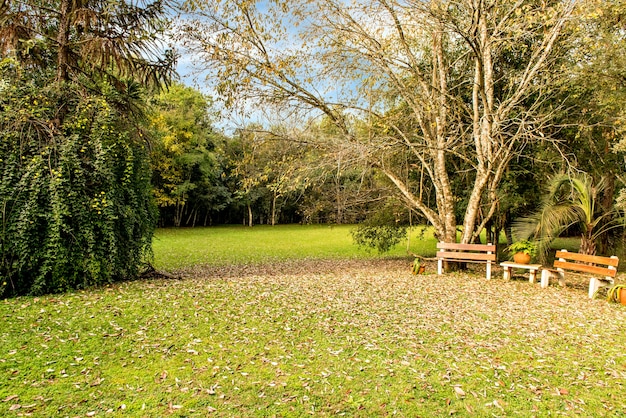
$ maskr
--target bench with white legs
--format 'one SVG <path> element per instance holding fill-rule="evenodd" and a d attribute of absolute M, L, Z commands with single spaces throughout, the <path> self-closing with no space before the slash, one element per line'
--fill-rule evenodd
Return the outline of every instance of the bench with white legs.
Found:
<path fill-rule="evenodd" d="M 553 270 L 549 268 L 543 268 L 541 276 L 541 288 L 548 287 L 550 278 L 556 278 L 563 284 L 567 272 L 572 272 L 585 273 L 591 275 L 589 286 L 589 297 L 592 298 L 597 290 L 601 287 L 611 285 L 617 272 L 617 268 L 619 263 L 619 258 L 615 256 L 606 257 L 581 254 L 565 250 L 561 250 L 556 252 Z"/>
<path fill-rule="evenodd" d="M 437 247 L 438 251 L 436 255 L 438 262 L 438 274 L 441 275 L 444 269 L 443 266 L 444 261 L 465 262 L 482 263 L 486 263 L 486 275 L 487 279 L 491 279 L 491 271 L 492 263 L 496 263 L 496 245 L 492 244 L 465 244 L 438 242 Z"/>

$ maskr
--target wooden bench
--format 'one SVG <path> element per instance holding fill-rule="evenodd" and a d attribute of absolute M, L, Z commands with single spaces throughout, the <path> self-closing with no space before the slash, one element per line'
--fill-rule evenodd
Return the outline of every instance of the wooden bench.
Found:
<path fill-rule="evenodd" d="M 597 290 L 599 288 L 613 283 L 619 261 L 618 257 L 614 256 L 609 257 L 586 255 L 562 250 L 556 252 L 554 264 L 554 269 L 549 269 L 543 268 L 541 276 L 541 288 L 548 287 L 550 278 L 554 277 L 558 278 L 560 283 L 564 282 L 565 273 L 569 271 L 573 272 L 586 273 L 603 277 L 602 278 L 590 277 L 589 290 L 589 297 L 592 298 Z"/>
<path fill-rule="evenodd" d="M 438 273 L 440 276 L 443 272 L 443 261 L 465 262 L 486 263 L 486 275 L 487 279 L 491 279 L 491 264 L 496 262 L 496 245 L 490 244 L 465 244 L 438 242 L 437 245 L 438 252 L 436 254 L 438 261 Z"/>

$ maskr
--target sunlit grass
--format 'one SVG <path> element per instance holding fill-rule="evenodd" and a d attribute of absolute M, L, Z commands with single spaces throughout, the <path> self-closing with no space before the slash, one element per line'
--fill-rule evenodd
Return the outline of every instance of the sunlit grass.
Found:
<path fill-rule="evenodd" d="M 171 271 L 192 266 L 219 266 L 231 264 L 251 264 L 291 260 L 318 259 L 363 259 L 404 258 L 411 259 L 413 254 L 431 258 L 435 256 L 437 241 L 434 237 L 432 227 L 413 227 L 410 231 L 408 237 L 387 253 L 381 255 L 375 250 L 368 250 L 355 244 L 350 233 L 355 227 L 354 225 L 288 225 L 266 226 L 261 225 L 250 228 L 241 226 L 224 226 L 200 228 L 159 229 L 154 240 L 154 266 L 158 269 Z M 563 238 L 555 241 L 554 248 L 564 248 L 573 251 L 577 250 L 579 242 L 578 238 Z M 503 235 L 500 240 L 502 252 L 507 242 Z M 508 254 L 502 253 L 500 259 L 507 259 Z"/>
<path fill-rule="evenodd" d="M 365 259 L 382 257 L 374 250 L 369 251 L 354 244 L 350 232 L 355 226 L 349 225 L 328 226 L 324 225 L 280 225 L 276 226 L 256 226 L 251 228 L 240 226 L 226 226 L 188 229 L 159 229 L 154 240 L 154 264 L 157 269 L 173 270 L 192 265 L 219 265 L 257 263 L 271 261 L 306 259 Z M 410 233 L 409 244 L 404 240 L 390 251 L 382 256 L 387 258 L 402 257 L 410 257 L 410 252 L 433 258 L 436 251 L 436 241 L 430 227 L 422 233 L 422 228 L 413 228 Z"/>
<path fill-rule="evenodd" d="M 402 260 L 337 261 L 337 271 L 321 273 L 309 270 L 304 262 L 299 273 L 167 280 L 139 281 L 67 294 L 35 298 L 23 297 L 0 302 L 3 326 L 0 332 L 0 416 L 137 417 L 283 417 L 466 416 L 573 416 L 624 417 L 626 374 L 625 332 L 626 308 L 599 300 L 588 301 L 584 289 L 552 287 L 544 290 L 522 278 L 504 282 L 498 274 L 487 282 L 482 274 L 412 275 Z"/>

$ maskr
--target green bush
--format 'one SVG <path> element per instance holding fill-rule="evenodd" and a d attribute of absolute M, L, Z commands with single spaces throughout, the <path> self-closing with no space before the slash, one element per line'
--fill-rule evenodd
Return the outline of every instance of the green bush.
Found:
<path fill-rule="evenodd" d="M 82 84 L 74 83 L 46 85 L 35 73 L 26 75 L 7 59 L 0 66 L 0 78 L 3 87 L 0 97 L 0 237 L 0 296 L 55 292 L 136 277 L 144 256 L 149 255 L 156 214 L 150 188 L 150 173 L 145 147 L 137 122 L 127 117 L 121 106 L 125 99 L 104 84 L 97 89 L 88 89 Z M 59 111 L 64 113 L 63 122 L 59 123 Z"/>
<path fill-rule="evenodd" d="M 403 225 L 399 222 L 399 218 L 398 208 L 391 203 L 389 203 L 373 214 L 363 223 L 357 226 L 351 233 L 354 242 L 361 247 L 372 249 L 376 249 L 380 254 L 388 252 L 404 238 L 407 236 L 407 227 Z"/>

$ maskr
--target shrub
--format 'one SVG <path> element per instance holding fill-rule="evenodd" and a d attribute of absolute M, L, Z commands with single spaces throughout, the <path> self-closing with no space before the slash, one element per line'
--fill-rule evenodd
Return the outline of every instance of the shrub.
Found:
<path fill-rule="evenodd" d="M 358 246 L 368 248 L 375 249 L 381 254 L 389 251 L 404 238 L 406 237 L 407 230 L 406 226 L 399 224 L 397 214 L 393 205 L 386 205 L 378 211 L 365 222 L 354 229 L 351 233 L 353 239 Z"/>
<path fill-rule="evenodd" d="M 26 78 L 4 62 L 0 69 L 0 79 L 5 81 L 0 101 L 0 172 L 0 283 L 0 296 L 55 292 L 131 278 L 138 275 L 142 260 L 149 255 L 156 214 L 150 188 L 150 174 L 145 147 L 138 125 L 120 109 L 118 93 L 107 93 L 106 85 L 96 94 L 77 84 L 54 85 L 47 86 L 31 74 Z M 59 108 L 67 114 L 57 127 Z"/>

